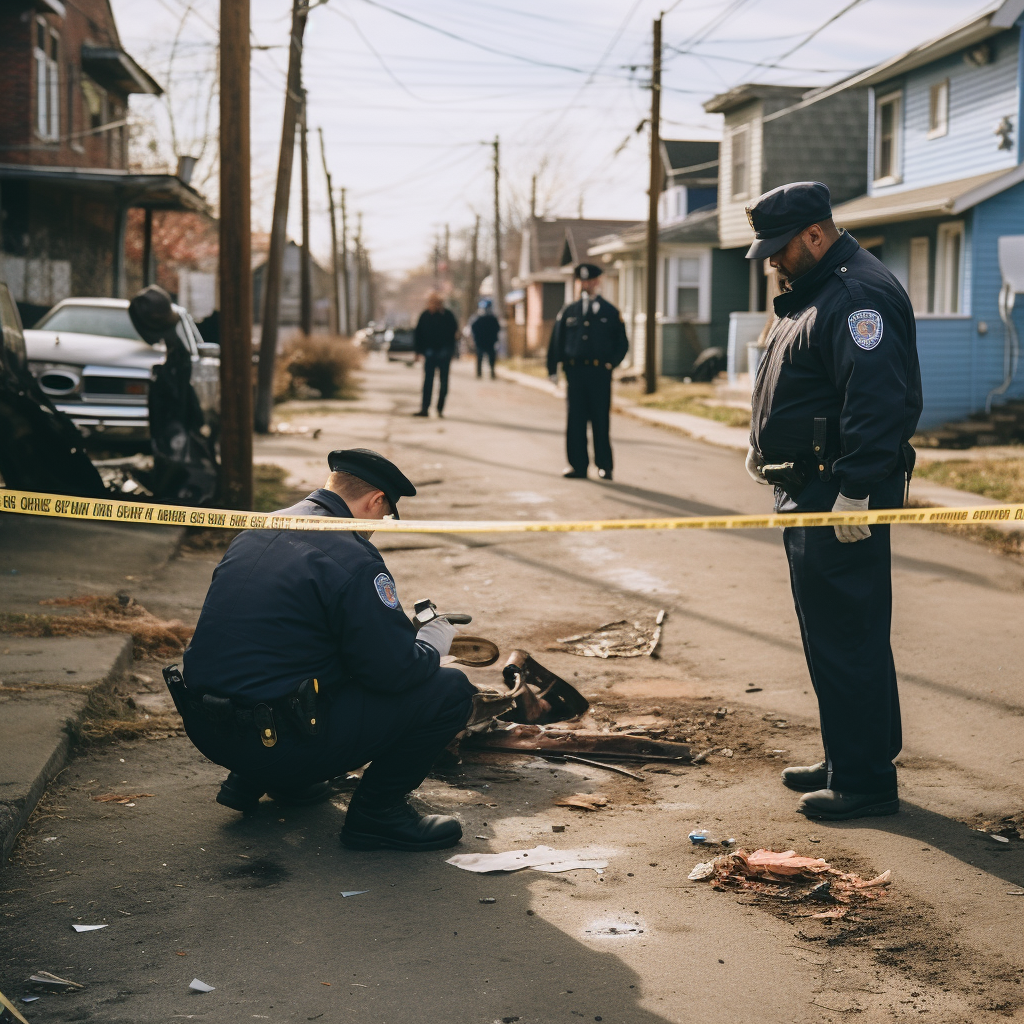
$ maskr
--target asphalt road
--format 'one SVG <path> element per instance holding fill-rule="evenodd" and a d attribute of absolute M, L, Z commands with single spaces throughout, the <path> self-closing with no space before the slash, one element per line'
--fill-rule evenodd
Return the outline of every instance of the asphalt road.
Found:
<path fill-rule="evenodd" d="M 895 817 L 832 825 L 804 821 L 776 776 L 781 766 L 818 760 L 820 748 L 779 533 L 770 531 L 377 537 L 406 607 L 420 596 L 475 615 L 473 629 L 507 648 L 524 646 L 590 696 L 600 717 L 704 714 L 736 755 L 631 781 L 583 768 L 553 768 L 529 759 L 480 758 L 423 786 L 421 800 L 464 817 L 467 851 L 495 851 L 536 845 L 609 850 L 606 873 L 472 875 L 445 864 L 446 854 L 348 853 L 337 842 L 345 801 L 299 812 L 266 804 L 258 817 L 244 820 L 212 802 L 222 772 L 179 738 L 116 744 L 84 751 L 61 776 L 1 877 L 0 991 L 21 998 L 28 974 L 42 969 L 87 985 L 82 991 L 19 1005 L 29 1021 L 307 1020 L 447 1024 L 600 1020 L 621 1024 L 754 1019 L 769 1023 L 922 1019 L 954 1023 L 1024 1016 L 1020 943 L 1024 842 L 998 843 L 964 824 L 1020 813 L 1023 774 L 1020 620 L 1024 611 L 1024 566 L 969 542 L 921 528 L 894 531 L 895 651 L 904 704 L 903 811 Z M 473 380 L 468 365 L 457 366 L 445 419 L 411 419 L 418 402 L 418 372 L 376 361 L 366 367 L 364 401 L 287 410 L 288 423 L 321 427 L 320 438 L 276 434 L 258 445 L 259 459 L 287 467 L 310 490 L 324 481 L 324 454 L 333 447 L 370 446 L 394 458 L 421 489 L 401 510 L 408 518 L 592 518 L 764 511 L 769 496 L 747 480 L 740 455 L 624 418 L 614 418 L 615 483 L 563 480 L 562 407 L 556 399 L 510 383 Z M 857 928 L 809 919 L 814 907 L 783 907 L 686 881 L 698 856 L 685 837 L 695 826 L 752 848 L 794 849 L 870 875 L 892 868 L 895 881 Z M 621 618 L 650 620 L 660 608 L 668 611 L 660 658 L 598 661 L 546 650 L 552 639 Z M 194 620 L 217 555 L 188 552 L 161 569 L 127 572 L 132 593 L 154 613 Z M 593 814 L 552 806 L 552 797 L 578 791 L 609 795 L 609 808 Z M 111 792 L 144 793 L 127 806 L 92 799 Z M 216 987 L 211 994 L 188 993 L 193 976 Z M 71 924 L 108 924 L 104 930 L 76 934 Z M 716 725 L 715 707 L 731 711 Z"/>

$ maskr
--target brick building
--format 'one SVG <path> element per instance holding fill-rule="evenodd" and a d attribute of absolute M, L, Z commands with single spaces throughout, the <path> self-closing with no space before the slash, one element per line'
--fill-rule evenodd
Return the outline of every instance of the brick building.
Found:
<path fill-rule="evenodd" d="M 119 296 L 126 291 L 125 233 L 130 208 L 143 208 L 144 236 L 141 278 L 152 279 L 152 210 L 208 211 L 205 201 L 188 183 L 191 162 L 181 160 L 178 174 L 133 174 L 128 171 L 127 120 L 129 98 L 132 93 L 161 94 L 161 87 L 121 47 L 109 0 L 0 0 L 0 271 L 29 323 L 55 302 L 70 295 Z"/>

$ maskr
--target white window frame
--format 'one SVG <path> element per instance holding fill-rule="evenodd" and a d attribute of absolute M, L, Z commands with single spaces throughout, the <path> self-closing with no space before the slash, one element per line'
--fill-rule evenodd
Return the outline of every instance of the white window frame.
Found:
<path fill-rule="evenodd" d="M 670 320 L 682 320 L 678 307 L 678 287 L 694 287 L 693 282 L 679 282 L 680 259 L 695 259 L 699 261 L 698 275 L 696 285 L 698 292 L 698 308 L 696 318 L 687 318 L 687 322 L 706 323 L 710 322 L 711 276 L 711 252 L 705 248 L 675 251 L 663 260 L 664 280 L 664 316 Z"/>
<path fill-rule="evenodd" d="M 751 138 L 750 123 L 735 126 L 730 132 L 730 151 L 729 156 L 730 178 L 730 196 L 732 200 L 741 200 L 749 198 L 751 186 Z M 736 173 L 736 140 L 742 137 L 744 141 L 745 150 L 743 187 L 741 191 L 737 191 Z"/>
<path fill-rule="evenodd" d="M 33 52 L 36 75 L 36 107 L 35 130 L 39 138 L 48 141 L 58 141 L 60 137 L 60 70 L 58 61 L 52 57 L 51 52 L 54 47 L 60 52 L 60 38 L 58 33 L 50 27 L 44 18 L 36 18 Z M 38 36 L 41 29 L 47 49 L 41 49 L 38 44 Z"/>
<path fill-rule="evenodd" d="M 910 238 L 908 266 L 908 292 L 915 314 L 928 314 L 931 310 L 930 296 L 931 286 L 931 240 L 929 236 L 919 236 Z"/>
<path fill-rule="evenodd" d="M 941 315 L 961 315 L 964 311 L 964 289 L 966 246 L 965 221 L 952 221 L 938 224 L 935 267 L 935 289 L 934 312 Z"/>
<path fill-rule="evenodd" d="M 928 140 L 946 136 L 949 129 L 949 114 L 950 82 L 948 78 L 939 82 L 933 83 L 929 90 L 929 129 L 927 135 Z"/>
<path fill-rule="evenodd" d="M 874 184 L 883 185 L 899 183 L 901 179 L 900 171 L 902 152 L 902 129 L 903 95 L 902 90 L 897 90 L 877 98 L 875 107 L 874 154 Z M 891 104 L 893 105 L 893 130 L 891 166 L 884 175 L 880 166 L 882 108 Z"/>

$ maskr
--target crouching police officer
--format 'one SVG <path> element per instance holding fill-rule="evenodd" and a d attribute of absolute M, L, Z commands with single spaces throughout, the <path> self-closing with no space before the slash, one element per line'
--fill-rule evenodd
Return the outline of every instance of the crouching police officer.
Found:
<path fill-rule="evenodd" d="M 454 845 L 461 839 L 461 824 L 451 816 L 421 815 L 407 803 L 406 796 L 420 785 L 437 757 L 468 721 L 474 690 L 461 670 L 439 667 L 439 659 L 448 653 L 456 629 L 442 616 L 416 630 L 401 608 L 394 580 L 367 533 L 340 531 L 250 530 L 235 538 L 216 570 L 193 638 L 184 656 L 184 676 L 168 680 L 190 739 L 207 758 L 230 769 L 217 801 L 239 810 L 252 811 L 265 792 L 284 802 L 311 803 L 330 796 L 329 779 L 370 762 L 351 800 L 341 835 L 342 844 L 357 849 L 437 850 Z M 369 519 L 396 516 L 399 497 L 417 492 L 396 466 L 375 451 L 352 449 L 330 452 L 327 484 L 281 514 Z"/>
<path fill-rule="evenodd" d="M 909 298 L 893 274 L 833 222 L 828 189 L 822 183 L 802 182 L 782 186 L 763 195 L 747 212 L 757 239 L 746 254 L 749 259 L 769 259 L 789 288 L 774 300 L 775 319 L 755 382 L 748 472 L 759 484 L 775 483 L 777 512 L 851 512 L 902 507 L 915 456 L 909 442 L 921 414 L 922 396 L 914 315 Z M 899 807 L 894 761 L 902 746 L 899 700 L 890 637 L 892 605 L 889 526 L 848 526 L 785 529 L 784 539 L 806 659 L 819 706 L 825 761 L 812 766 L 786 768 L 782 782 L 806 793 L 797 809 L 811 818 L 846 819 L 895 813 Z"/>
<path fill-rule="evenodd" d="M 628 350 L 628 340 L 619 311 L 605 299 L 599 299 L 601 268 L 593 264 L 581 264 L 575 268 L 575 278 L 579 285 L 580 298 L 562 309 L 553 326 L 547 357 L 548 374 L 553 383 L 557 383 L 558 365 L 562 365 L 566 374 L 568 403 L 566 443 L 569 466 L 563 474 L 566 478 L 586 478 L 589 463 L 586 424 L 591 423 L 595 460 L 601 480 L 612 480 L 613 460 L 609 434 L 612 372 L 623 360 Z"/>

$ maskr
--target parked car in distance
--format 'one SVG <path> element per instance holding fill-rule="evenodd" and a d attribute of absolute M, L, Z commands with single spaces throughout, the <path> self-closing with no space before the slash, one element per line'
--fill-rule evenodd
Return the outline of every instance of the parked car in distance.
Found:
<path fill-rule="evenodd" d="M 147 401 L 154 366 L 162 364 L 166 356 L 165 344 L 147 345 L 135 331 L 128 312 L 128 299 L 70 298 L 57 303 L 33 328 L 24 332 L 29 367 L 43 391 L 58 409 L 70 417 L 92 447 L 140 450 L 148 445 L 149 429 Z M 175 304 L 179 319 L 177 333 L 192 357 L 192 381 L 211 435 L 215 437 L 219 426 L 219 345 L 204 342 L 188 310 Z"/>
<path fill-rule="evenodd" d="M 387 340 L 387 357 L 389 361 L 401 360 L 408 361 L 415 357 L 415 349 L 414 345 L 415 333 L 412 328 L 398 328 L 385 333 L 392 335 Z"/>

